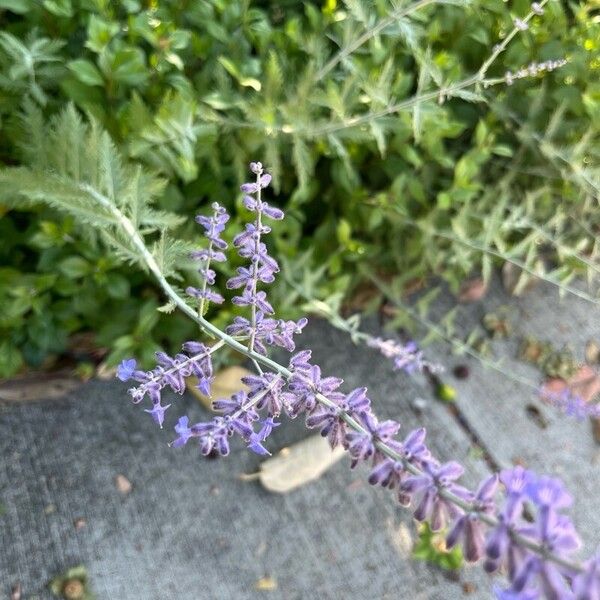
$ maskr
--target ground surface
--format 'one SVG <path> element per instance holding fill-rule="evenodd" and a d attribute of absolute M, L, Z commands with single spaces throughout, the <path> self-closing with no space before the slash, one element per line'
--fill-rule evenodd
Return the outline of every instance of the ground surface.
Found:
<path fill-rule="evenodd" d="M 270 493 L 255 482 L 240 481 L 239 474 L 256 472 L 261 459 L 236 445 L 228 459 L 202 460 L 192 446 L 177 451 L 166 447 L 172 432 L 158 430 L 141 410 L 127 401 L 124 383 L 93 381 L 60 399 L 4 403 L 0 408 L 0 505 L 0 597 L 7 597 L 13 584 L 21 583 L 24 599 L 48 599 L 47 581 L 73 565 L 85 564 L 97 599 L 140 600 L 254 599 L 258 598 L 307 599 L 413 598 L 418 599 L 491 598 L 490 582 L 479 567 L 466 569 L 456 582 L 432 566 L 410 559 L 414 526 L 407 511 L 396 507 L 390 495 L 365 483 L 365 470 L 351 471 L 345 458 L 320 479 L 284 496 Z M 325 372 L 345 377 L 348 388 L 366 384 L 380 416 L 401 419 L 405 431 L 422 423 L 428 428 L 430 444 L 441 459 L 458 459 L 466 465 L 466 483 L 473 484 L 490 470 L 489 464 L 472 445 L 475 437 L 500 467 L 519 461 L 538 471 L 562 476 L 577 499 L 572 512 L 590 553 L 600 532 L 598 452 L 588 422 L 576 422 L 535 400 L 527 388 L 469 359 L 454 357 L 442 343 L 427 350 L 450 369 L 459 362 L 470 365 L 471 377 L 458 383 L 449 373 L 444 378 L 459 390 L 457 406 L 469 427 L 462 426 L 447 406 L 435 401 L 429 384 L 394 373 L 386 361 L 370 351 L 349 345 L 346 335 L 317 320 L 303 336 L 302 345 L 311 348 Z M 539 287 L 524 300 L 511 300 L 511 318 L 520 332 L 572 343 L 580 353 L 587 338 L 600 337 L 599 308 L 582 301 L 560 302 L 553 291 Z M 508 301 L 498 289 L 483 302 L 461 307 L 457 322 L 467 332 L 486 311 Z M 506 357 L 504 368 L 537 384 L 539 378 L 532 368 L 514 361 L 516 339 L 494 344 L 495 353 Z M 270 444 L 272 452 L 308 435 L 298 421 L 279 427 Z M 207 414 L 192 397 L 173 398 L 171 420 L 179 410 L 199 419 Z M 132 491 L 124 496 L 115 486 L 115 477 L 121 473 L 132 483 Z M 526 406 L 533 403 L 542 414 L 545 429 L 527 416 Z M 273 591 L 257 591 L 257 582 L 268 576 L 277 585 Z M 439 316 L 451 306 L 446 297 L 433 310 Z M 421 412 L 412 407 L 416 396 L 427 400 Z M 82 518 L 86 524 L 78 529 L 74 523 Z"/>

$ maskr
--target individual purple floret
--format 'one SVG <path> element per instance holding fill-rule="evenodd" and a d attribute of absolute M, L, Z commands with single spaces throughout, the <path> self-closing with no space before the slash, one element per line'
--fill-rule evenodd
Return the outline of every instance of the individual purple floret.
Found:
<path fill-rule="evenodd" d="M 178 436 L 171 444 L 171 446 L 177 448 L 181 447 L 187 443 L 187 442 L 193 435 L 191 428 L 189 426 L 189 418 L 185 416 L 180 417 L 176 426 L 175 425 L 175 430 Z"/>
<path fill-rule="evenodd" d="M 425 360 L 423 356 L 423 352 L 419 350 L 417 345 L 413 340 L 403 344 L 391 339 L 386 340 L 376 337 L 370 337 L 367 341 L 367 345 L 378 350 L 384 356 L 393 360 L 394 365 L 396 369 L 401 370 L 409 374 L 426 370 L 433 373 L 443 371 L 443 367 Z"/>
<path fill-rule="evenodd" d="M 198 423 L 192 426 L 192 435 L 199 438 L 199 442 L 201 453 L 206 456 L 210 454 L 215 450 L 220 456 L 227 456 L 230 450 L 229 441 L 230 431 L 228 423 L 223 417 L 215 417 L 212 421 L 204 423 Z"/>
<path fill-rule="evenodd" d="M 159 399 L 159 401 L 155 403 L 152 409 L 145 409 L 145 411 L 151 415 L 153 419 L 159 426 L 162 429 L 164 421 L 165 412 L 172 404 L 165 405 L 167 406 L 162 406 Z"/>
<path fill-rule="evenodd" d="M 482 514 L 494 514 L 496 507 L 494 498 L 498 484 L 498 476 L 494 474 L 481 483 L 471 502 L 475 510 L 462 515 L 457 519 L 447 537 L 446 544 L 448 548 L 453 548 L 462 538 L 465 558 L 469 561 L 474 562 L 480 559 L 484 554 L 486 526 L 482 522 L 480 518 Z"/>
<path fill-rule="evenodd" d="M 134 374 L 136 371 L 137 362 L 134 358 L 130 359 L 123 360 L 120 364 L 117 369 L 117 378 L 124 382 L 130 379 L 134 378 Z M 142 372 L 138 373 L 143 376 Z"/>
<path fill-rule="evenodd" d="M 394 438 L 400 427 L 400 424 L 391 420 L 379 422 L 372 412 L 371 413 L 369 408 L 361 411 L 357 414 L 356 419 L 363 427 L 365 431 L 349 431 L 346 436 L 346 446 L 350 456 L 352 457 L 351 468 L 354 468 L 358 463 L 375 457 L 376 451 L 376 443 L 381 442 L 385 443 Z"/>
<path fill-rule="evenodd" d="M 484 567 L 489 572 L 495 571 L 502 563 L 507 565 L 510 577 L 514 576 L 516 570 L 523 560 L 523 552 L 519 545 L 515 543 L 510 532 L 518 528 L 524 504 L 528 497 L 528 491 L 535 480 L 534 474 L 518 466 L 512 469 L 503 470 L 500 474 L 500 481 L 504 484 L 506 500 L 503 508 L 498 515 L 498 524 L 488 534 L 486 542 L 486 551 L 487 559 Z"/>
<path fill-rule="evenodd" d="M 461 510 L 454 504 L 440 494 L 443 489 L 466 500 L 469 500 L 469 491 L 455 482 L 463 474 L 464 469 L 459 463 L 452 461 L 441 465 L 431 462 L 425 463 L 423 472 L 419 475 L 414 475 L 407 478 L 402 485 L 402 491 L 411 497 L 411 503 L 416 505 L 414 516 L 419 521 L 429 520 L 432 531 L 439 531 L 445 526 L 449 519 L 453 519 L 461 514 Z"/>

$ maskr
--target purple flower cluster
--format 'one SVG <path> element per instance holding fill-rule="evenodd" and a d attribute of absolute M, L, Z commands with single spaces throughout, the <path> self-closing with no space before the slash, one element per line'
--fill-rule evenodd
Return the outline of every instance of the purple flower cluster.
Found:
<path fill-rule="evenodd" d="M 236 275 L 228 280 L 226 285 L 228 289 L 242 289 L 241 294 L 232 298 L 232 303 L 238 306 L 251 307 L 251 319 L 238 316 L 226 330 L 229 335 L 249 337 L 249 350 L 265 355 L 269 345 L 276 345 L 291 351 L 295 350 L 294 335 L 299 334 L 307 323 L 307 319 L 301 319 L 297 322 L 279 320 L 267 317 L 275 312 L 268 300 L 265 291 L 256 289 L 260 283 L 267 284 L 272 283 L 279 268 L 278 264 L 268 253 L 266 245 L 262 241 L 262 236 L 269 233 L 271 229 L 263 223 L 263 217 L 279 220 L 283 219 L 284 213 L 261 199 L 261 191 L 271 183 L 271 176 L 264 172 L 262 164 L 258 162 L 250 164 L 250 169 L 256 176 L 256 182 L 242 184 L 241 190 L 244 194 L 244 204 L 247 209 L 255 213 L 256 217 L 253 223 L 247 224 L 243 232 L 235 236 L 233 243 L 241 257 L 250 260 L 249 267 L 238 267 Z"/>
<path fill-rule="evenodd" d="M 250 165 L 257 181 L 242 185 L 245 206 L 257 215 L 233 241 L 241 257 L 249 259 L 250 267 L 240 267 L 227 288 L 243 290 L 233 301 L 237 306 L 250 307 L 251 318 L 237 317 L 226 331 L 247 341 L 247 354 L 256 362 L 258 374 L 243 378 L 248 390 L 212 402 L 218 417 L 191 425 L 187 416 L 181 417 L 175 427 L 176 437 L 171 446 L 180 447 L 196 437 L 202 454 L 228 455 L 232 436 L 239 436 L 254 453 L 268 455 L 265 443 L 284 413 L 290 418 L 304 417 L 307 428 L 318 429 L 333 447 L 341 446 L 350 454 L 352 467 L 364 462 L 369 470 L 369 483 L 391 489 L 400 504 L 411 508 L 416 519 L 429 522 L 432 531 L 446 530 L 448 547 L 461 545 L 469 562 L 483 559 L 486 570 L 506 572 L 510 587 L 497 592 L 500 598 L 541 598 L 576 600 L 600 598 L 600 554 L 582 569 L 570 558 L 580 545 L 573 524 L 563 511 L 572 501 L 559 480 L 535 475 L 519 466 L 486 478 L 473 492 L 459 482 L 464 469 L 457 461 L 442 462 L 435 458 L 425 442 L 425 429 L 417 429 L 398 439 L 401 424 L 392 420 L 380 421 L 374 413 L 366 388 L 357 388 L 347 393 L 341 390 L 343 379 L 323 375 L 319 366 L 312 363 L 309 349 L 293 354 L 287 368 L 264 357 L 269 346 L 279 346 L 294 352 L 294 335 L 302 330 L 307 321 L 287 322 L 272 318 L 273 310 L 259 284 L 271 282 L 278 270 L 277 263 L 269 257 L 261 236 L 269 232 L 261 218 L 280 218 L 284 215 L 261 200 L 261 192 L 271 182 L 259 162 Z M 157 355 L 159 366 L 148 374 L 137 370 L 135 360 L 124 361 L 119 368 L 118 378 L 138 380 L 140 386 L 130 391 L 136 403 L 148 394 L 154 403 L 151 414 L 161 426 L 166 408 L 160 405 L 160 390 L 166 385 L 180 394 L 185 388 L 185 377 L 192 374 L 198 377 L 199 385 L 208 395 L 212 373 L 209 348 L 195 341 L 183 345 L 187 355 Z M 397 361 L 397 367 L 411 372 L 427 365 L 415 345 L 402 346 L 392 341 L 377 340 L 373 346 Z M 205 227 L 211 244 L 220 250 L 220 237 L 226 214 L 216 208 L 212 220 L 199 220 Z M 498 506 L 495 499 L 501 490 L 503 499 Z M 231 339 L 224 333 L 221 342 Z"/>
<path fill-rule="evenodd" d="M 392 339 L 385 340 L 378 337 L 370 337 L 367 341 L 367 346 L 377 349 L 384 357 L 392 359 L 396 370 L 402 370 L 408 374 L 427 370 L 432 373 L 443 371 L 443 367 L 425 360 L 422 352 L 414 341 L 410 341 L 405 344 L 402 344 Z"/>
<path fill-rule="evenodd" d="M 207 249 L 201 249 L 192 253 L 192 258 L 201 262 L 199 272 L 203 281 L 202 288 L 189 287 L 185 290 L 189 295 L 200 299 L 200 314 L 204 314 L 205 302 L 222 303 L 225 299 L 218 293 L 208 287 L 215 284 L 216 273 L 210 266 L 212 261 L 219 262 L 226 262 L 226 257 L 223 251 L 227 249 L 228 245 L 221 237 L 229 217 L 225 209 L 216 202 L 212 204 L 213 212 L 212 216 L 208 217 L 201 215 L 196 216 L 196 222 L 205 228 L 205 236 L 210 241 Z"/>
<path fill-rule="evenodd" d="M 127 381 L 131 379 L 141 384 L 137 387 L 131 388 L 129 392 L 135 404 L 140 402 L 147 396 L 152 400 L 153 408 L 146 410 L 158 425 L 162 428 L 166 411 L 170 405 L 162 406 L 161 401 L 161 391 L 166 387 L 179 394 L 183 394 L 186 389 L 185 377 L 196 377 L 198 381 L 197 387 L 205 394 L 209 396 L 213 372 L 211 358 L 211 354 L 214 350 L 199 342 L 190 341 L 183 344 L 182 348 L 187 354 L 180 353 L 172 357 L 162 352 L 157 352 L 156 357 L 158 364 L 152 371 L 145 372 L 137 369 L 137 364 L 135 359 L 124 360 L 118 367 L 117 376 L 121 381 Z"/>

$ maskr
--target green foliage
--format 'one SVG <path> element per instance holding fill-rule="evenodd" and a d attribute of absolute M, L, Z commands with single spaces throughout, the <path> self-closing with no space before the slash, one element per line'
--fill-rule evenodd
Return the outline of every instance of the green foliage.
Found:
<path fill-rule="evenodd" d="M 446 532 L 432 532 L 428 523 L 419 524 L 418 531 L 418 539 L 413 549 L 413 558 L 420 559 L 440 567 L 446 570 L 459 570 L 463 565 L 464 561 L 460 545 L 456 546 L 449 551 L 445 545 Z"/>
<path fill-rule="evenodd" d="M 154 244 L 155 253 L 173 277 L 197 232 L 191 216 L 217 199 L 234 212 L 233 229 L 246 217 L 234 189 L 244 178 L 248 160 L 261 160 L 274 175 L 274 188 L 289 217 L 276 231 L 276 252 L 290 267 L 296 286 L 309 285 L 322 300 L 352 293 L 365 267 L 393 278 L 394 290 L 436 274 L 455 288 L 473 271 L 489 278 L 494 266 L 509 261 L 522 268 L 519 290 L 534 273 L 567 289 L 574 276 L 584 274 L 592 287 L 598 274 L 600 85 L 598 55 L 600 31 L 592 0 L 571 4 L 548 3 L 545 16 L 533 18 L 529 31 L 517 35 L 484 74 L 491 86 L 473 80 L 497 42 L 511 30 L 511 16 L 525 16 L 530 4 L 522 0 L 508 6 L 501 0 L 336 2 L 228 2 L 223 0 L 141 2 L 0 0 L 0 163 L 11 168 L 2 175 L 0 250 L 2 268 L 0 337 L 9 350 L 1 353 L 0 376 L 68 349 L 73 332 L 96 330 L 98 342 L 112 349 L 111 361 L 130 351 L 139 354 L 145 338 L 150 349 L 181 339 L 181 331 L 165 326 L 160 314 L 149 320 L 141 317 L 145 307 L 163 304 L 144 275 L 132 274 L 119 260 L 136 261 L 129 239 L 115 228 L 110 203 L 122 209 Z M 553 73 L 517 81 L 510 87 L 495 84 L 505 71 L 565 55 L 570 63 Z M 275 292 L 290 313 L 297 308 L 283 282 Z M 131 339 L 123 326 L 133 320 L 145 323 Z M 223 321 L 231 316 L 226 311 L 214 316 Z M 115 251 L 107 257 L 105 242 Z"/>

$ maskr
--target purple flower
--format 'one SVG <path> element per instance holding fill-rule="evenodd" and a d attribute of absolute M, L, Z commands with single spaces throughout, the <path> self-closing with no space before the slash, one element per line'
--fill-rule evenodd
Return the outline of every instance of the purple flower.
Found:
<path fill-rule="evenodd" d="M 164 417 L 166 410 L 172 405 L 170 404 L 163 407 L 160 403 L 160 399 L 159 401 L 155 403 L 152 409 L 145 409 L 145 411 L 151 415 L 153 419 L 159 426 L 162 429 L 164 421 Z"/>
<path fill-rule="evenodd" d="M 222 250 L 227 249 L 227 243 L 221 239 L 220 234 L 225 230 L 225 224 L 229 221 L 229 216 L 224 208 L 217 203 L 213 203 L 211 206 L 214 212 L 210 218 L 203 215 L 197 215 L 196 220 L 205 230 L 205 235 L 210 241 L 209 251 L 212 251 L 212 247 L 213 245 Z"/>
<path fill-rule="evenodd" d="M 401 484 L 406 472 L 403 462 L 384 457 L 384 458 L 374 465 L 370 473 L 368 480 L 369 484 L 374 485 L 379 485 L 390 488 L 397 488 Z"/>
<path fill-rule="evenodd" d="M 137 363 L 135 359 L 131 358 L 133 359 L 123 360 L 119 365 L 117 371 L 117 377 L 123 382 L 127 381 L 132 378 L 135 371 Z"/>
<path fill-rule="evenodd" d="M 473 561 L 487 553 L 486 570 L 505 567 L 510 581 L 510 589 L 497 591 L 499 597 L 509 600 L 538 598 L 541 594 L 554 599 L 599 600 L 600 556 L 589 563 L 583 573 L 577 574 L 578 569 L 564 567 L 580 543 L 571 520 L 561 512 L 572 500 L 558 479 L 538 477 L 519 467 L 486 478 L 473 493 L 457 483 L 464 469 L 454 461 L 441 464 L 432 456 L 425 443 L 425 429 L 415 429 L 402 442 L 396 439 L 400 424 L 393 420 L 379 421 L 373 412 L 366 388 L 359 387 L 346 394 L 339 391 L 342 379 L 322 376 L 319 366 L 311 364 L 311 351 L 298 352 L 289 360 L 289 371 L 256 355 L 267 353 L 267 346 L 278 346 L 294 352 L 296 336 L 305 326 L 308 320 L 288 321 L 269 317 L 275 312 L 260 284 L 272 282 L 279 268 L 261 238 L 271 230 L 261 222 L 263 217 L 282 218 L 284 213 L 262 201 L 261 193 L 272 181 L 259 162 L 250 164 L 251 171 L 256 174 L 256 182 L 243 184 L 244 204 L 256 217 L 233 241 L 240 256 L 248 261 L 226 284 L 231 289 L 241 289 L 232 304 L 251 309 L 248 316 L 236 316 L 226 332 L 247 343 L 248 355 L 271 370 L 243 378 L 249 389 L 212 402 L 219 415 L 190 427 L 188 417 L 181 417 L 175 427 L 177 437 L 170 445 L 181 448 L 191 437 L 197 437 L 202 454 L 229 454 L 231 437 L 239 436 L 253 452 L 264 456 L 270 454 L 263 443 L 280 423 L 274 419 L 284 410 L 292 418 L 304 411 L 308 428 L 318 428 L 333 447 L 342 445 L 352 457 L 352 467 L 363 460 L 370 462 L 369 483 L 393 489 L 402 505 L 414 504 L 414 518 L 429 521 L 434 532 L 449 524 L 448 548 L 460 543 L 468 560 Z M 146 410 L 162 428 L 167 407 L 161 404 L 161 390 L 166 387 L 183 394 L 188 376 L 196 376 L 199 388 L 208 396 L 213 376 L 211 349 L 197 340 L 184 343 L 183 352 L 172 357 L 162 352 L 156 353 L 157 367 L 146 373 L 137 370 L 134 359 L 123 361 L 116 374 L 122 381 L 133 379 L 141 385 L 129 390 L 135 403 L 148 396 L 154 408 Z M 201 289 L 187 288 L 190 294 L 201 299 L 201 314 L 205 300 L 222 301 L 220 294 L 208 288 L 217 280 L 211 261 L 224 262 L 226 244 L 221 236 L 229 217 L 219 204 L 213 204 L 213 216 L 197 218 L 210 242 L 207 248 L 193 252 L 193 258 L 201 262 L 198 270 L 204 281 Z M 394 361 L 395 367 L 408 372 L 438 368 L 426 362 L 416 344 L 372 338 L 369 344 Z M 505 487 L 505 503 L 498 512 L 494 498 L 499 479 Z M 575 412 L 578 406 L 564 399 L 565 410 Z M 510 78 L 522 77 L 520 72 Z M 553 63 L 543 67 L 548 71 Z"/>
<path fill-rule="evenodd" d="M 400 424 L 391 420 L 379 422 L 373 414 L 367 408 L 358 412 L 357 419 L 364 428 L 364 431 L 349 431 L 346 437 L 346 443 L 349 454 L 352 457 L 351 468 L 354 468 L 358 462 L 363 461 L 375 456 L 376 446 L 378 442 L 387 442 L 395 436 L 400 427 Z M 365 399 L 360 405 L 369 407 L 370 402 L 361 389 L 361 391 L 355 390 L 361 398 Z"/>
<path fill-rule="evenodd" d="M 505 590 L 495 586 L 494 591 L 495 595 L 498 600 L 540 600 L 540 593 L 537 589 L 533 589 L 523 590 L 520 592 L 515 592 L 510 589 Z"/>
<path fill-rule="evenodd" d="M 224 298 L 216 292 L 207 288 L 205 289 L 200 289 L 189 286 L 186 289 L 186 293 L 191 296 L 196 298 L 203 299 L 216 304 L 220 304 L 224 302 Z"/>
<path fill-rule="evenodd" d="M 572 499 L 571 495 L 567 493 L 562 483 L 559 479 L 547 477 L 538 477 L 540 478 L 530 480 L 526 488 L 528 496 L 534 503 L 541 507 L 548 507 L 557 510 L 568 507 L 572 504 Z"/>
<path fill-rule="evenodd" d="M 199 438 L 200 449 L 202 454 L 208 456 L 214 449 L 222 456 L 228 455 L 230 450 L 228 437 L 229 435 L 229 426 L 227 421 L 221 417 L 215 417 L 212 421 L 204 423 L 197 423 L 191 427 L 193 435 Z"/>
<path fill-rule="evenodd" d="M 250 375 L 242 378 L 242 380 L 250 389 L 248 396 L 250 402 L 256 401 L 256 409 L 259 410 L 266 408 L 269 416 L 279 416 L 283 406 L 282 393 L 284 382 L 280 376 L 272 373 L 266 373 L 260 376 L 254 375 Z"/>
<path fill-rule="evenodd" d="M 391 339 L 385 341 L 381 338 L 369 337 L 367 341 L 367 345 L 378 350 L 384 356 L 393 360 L 395 369 L 404 371 L 409 374 L 427 369 L 432 372 L 438 372 L 444 369 L 440 366 L 424 360 L 422 351 L 419 350 L 417 345 L 414 341 L 410 341 L 403 345 Z"/>
<path fill-rule="evenodd" d="M 361 388 L 356 388 L 344 397 L 343 406 L 344 410 L 355 416 L 359 416 L 370 411 L 370 400 L 366 394 L 367 390 L 366 386 Z"/>
<path fill-rule="evenodd" d="M 248 397 L 245 391 L 241 391 L 228 398 L 222 398 L 214 401 L 212 404 L 213 409 L 224 416 L 233 417 L 243 417 L 248 424 L 259 419 L 259 416 L 254 407 L 248 405 Z"/>
<path fill-rule="evenodd" d="M 162 425 L 164 413 L 160 407 L 161 391 L 164 387 L 169 387 L 178 394 L 183 394 L 186 388 L 185 378 L 194 375 L 199 378 L 199 387 L 209 395 L 212 372 L 212 365 L 210 357 L 210 349 L 203 344 L 196 342 L 187 342 L 182 346 L 185 351 L 194 350 L 198 351 L 190 356 L 181 353 L 171 357 L 163 352 L 157 352 L 156 357 L 158 365 L 155 369 L 147 373 L 143 373 L 139 371 L 133 371 L 131 376 L 142 384 L 136 388 L 131 388 L 129 392 L 134 402 L 139 403 L 145 396 L 149 396 L 154 406 L 149 412 L 158 424 Z M 124 361 L 127 365 L 127 374 L 130 370 L 132 365 L 130 361 Z"/>
<path fill-rule="evenodd" d="M 573 590 L 575 600 L 600 600 L 600 551 L 585 564 L 585 570 L 574 578 Z"/>
<path fill-rule="evenodd" d="M 292 372 L 297 371 L 309 371 L 311 368 L 310 360 L 312 354 L 310 350 L 303 350 L 294 355 L 290 360 L 289 364 L 289 368 Z"/>
<path fill-rule="evenodd" d="M 498 524 L 488 534 L 486 541 L 486 552 L 487 558 L 484 567 L 489 573 L 495 571 L 503 562 L 507 564 L 511 578 L 521 566 L 526 557 L 523 551 L 514 541 L 511 535 L 511 530 L 518 530 L 524 503 L 528 498 L 528 493 L 536 479 L 534 474 L 520 466 L 504 470 L 499 474 L 500 481 L 505 485 L 506 502 L 498 517 Z"/>
<path fill-rule="evenodd" d="M 495 473 L 481 483 L 472 501 L 474 510 L 458 517 L 447 537 L 447 547 L 452 548 L 462 539 L 466 560 L 473 562 L 479 560 L 484 554 L 485 541 L 484 536 L 484 526 L 479 517 L 480 514 L 494 515 L 495 509 L 494 497 L 498 484 L 498 477 Z"/>
<path fill-rule="evenodd" d="M 317 402 L 316 395 L 321 394 L 329 398 L 342 384 L 344 380 L 333 377 L 321 378 L 321 370 L 319 366 L 315 365 L 305 369 L 295 370 L 290 380 L 288 388 L 293 395 L 293 399 L 290 403 L 290 416 L 293 418 L 304 411 L 311 412 L 315 407 Z M 303 360 L 308 360 L 308 358 L 303 358 Z"/>
<path fill-rule="evenodd" d="M 295 351 L 295 346 L 294 335 L 300 334 L 309 321 L 305 318 L 302 318 L 297 321 L 278 321 L 278 328 L 272 332 L 268 339 L 269 344 L 278 346 L 285 349 L 290 352 Z"/>
<path fill-rule="evenodd" d="M 264 440 L 270 435 L 274 428 L 278 427 L 281 423 L 274 421 L 273 417 L 269 416 L 261 422 L 261 428 L 258 434 L 259 439 Z"/>
<path fill-rule="evenodd" d="M 264 456 L 270 456 L 270 452 L 263 446 L 261 442 L 263 441 L 258 434 L 252 434 L 249 440 L 248 446 L 247 447 L 251 450 L 257 454 Z"/>
<path fill-rule="evenodd" d="M 263 291 L 259 291 L 255 293 L 250 289 L 245 288 L 241 296 L 236 296 L 232 298 L 232 303 L 238 306 L 250 306 L 255 305 L 263 314 L 273 314 L 274 310 L 272 306 L 268 301 L 266 297 L 266 293 Z"/>
<path fill-rule="evenodd" d="M 453 518 L 461 513 L 457 506 L 440 495 L 440 491 L 445 490 L 464 499 L 468 499 L 469 492 L 454 482 L 464 473 L 463 467 L 456 462 L 452 461 L 441 465 L 437 465 L 433 463 L 427 463 L 422 474 L 408 477 L 402 485 L 402 491 L 411 497 L 412 501 L 416 506 L 414 517 L 420 521 L 429 520 L 432 531 L 438 531 L 442 529 L 447 521 L 448 517 Z"/>
<path fill-rule="evenodd" d="M 180 417 L 176 426 L 175 427 L 175 432 L 179 435 L 170 445 L 173 447 L 177 448 L 181 447 L 187 443 L 187 442 L 193 435 L 192 431 L 189 427 L 189 418 L 185 416 Z"/>
<path fill-rule="evenodd" d="M 341 411 L 320 405 L 318 405 L 306 419 L 306 426 L 309 428 L 320 428 L 320 432 L 322 436 L 327 438 L 331 447 L 334 448 L 340 445 L 346 445 L 346 440 L 347 430 L 346 425 L 343 419 L 343 414 Z"/>

